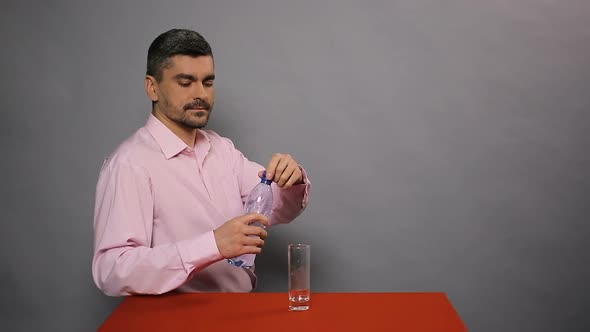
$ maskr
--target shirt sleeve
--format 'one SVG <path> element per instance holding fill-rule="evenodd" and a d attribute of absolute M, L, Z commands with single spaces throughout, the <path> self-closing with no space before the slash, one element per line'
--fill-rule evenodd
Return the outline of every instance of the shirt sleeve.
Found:
<path fill-rule="evenodd" d="M 287 189 L 283 189 L 277 186 L 274 182 L 272 183 L 273 197 L 273 208 L 271 217 L 269 221 L 271 225 L 286 223 L 293 221 L 296 217 L 304 211 L 308 204 L 311 187 L 311 182 L 305 170 L 300 166 L 303 174 L 304 184 L 295 185 Z M 230 146 L 233 157 L 235 172 L 238 177 L 238 181 L 240 185 L 240 193 L 242 198 L 242 202 L 245 202 L 247 197 L 250 192 L 261 180 L 258 176 L 258 172 L 265 169 L 262 165 L 249 160 L 238 150 L 234 146 L 230 139 L 226 139 Z"/>
<path fill-rule="evenodd" d="M 145 170 L 139 167 L 126 164 L 106 162 L 101 171 L 97 186 L 94 220 L 95 247 L 92 267 L 93 277 L 96 284 L 106 295 L 115 296 L 137 294 L 160 294 L 176 289 L 188 280 L 193 272 L 200 270 L 223 257 L 218 250 L 212 230 L 191 239 L 159 246 L 151 247 L 154 204 L 149 176 Z"/>
<path fill-rule="evenodd" d="M 300 168 L 303 174 L 303 184 L 295 185 L 287 189 L 280 189 L 274 182 L 272 183 L 273 189 L 273 212 L 271 218 L 271 225 L 283 223 L 289 223 L 304 211 L 308 204 L 309 194 L 311 187 L 311 183 L 304 168 L 300 164 Z"/>

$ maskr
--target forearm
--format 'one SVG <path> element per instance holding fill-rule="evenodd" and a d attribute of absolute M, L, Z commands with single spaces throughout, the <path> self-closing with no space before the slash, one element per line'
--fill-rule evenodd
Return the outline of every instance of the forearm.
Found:
<path fill-rule="evenodd" d="M 306 172 L 302 167 L 298 165 L 301 171 L 303 180 L 303 184 L 296 184 L 287 189 L 283 189 L 277 186 L 276 181 L 272 184 L 273 192 L 273 211 L 270 220 L 271 225 L 273 224 L 288 223 L 298 216 L 306 207 L 309 199 L 309 195 L 311 188 L 311 183 Z M 259 172 L 266 169 L 262 166 L 249 160 L 242 155 L 239 151 L 235 149 L 232 142 L 227 140 L 228 146 L 234 154 L 234 169 L 240 182 L 240 192 L 243 202 L 255 185 L 260 182 Z"/>
<path fill-rule="evenodd" d="M 296 218 L 300 214 L 301 214 L 306 207 L 308 203 L 311 186 L 311 183 L 305 171 L 302 167 L 304 184 L 295 185 L 287 189 L 283 189 L 276 186 L 273 187 L 274 196 L 273 212 L 271 218 L 271 224 L 275 224 L 288 223 Z"/>
<path fill-rule="evenodd" d="M 93 262 L 93 276 L 96 284 L 106 295 L 117 296 L 135 294 L 161 294 L 176 289 L 187 281 L 192 273 L 202 269 L 222 258 L 216 246 L 213 233 L 209 232 L 192 239 L 150 248 L 146 246 L 107 246 L 97 249 Z"/>

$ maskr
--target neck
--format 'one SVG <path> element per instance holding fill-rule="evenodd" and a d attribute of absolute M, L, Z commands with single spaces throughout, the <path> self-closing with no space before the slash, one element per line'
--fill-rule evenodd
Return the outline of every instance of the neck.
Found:
<path fill-rule="evenodd" d="M 178 137 L 189 147 L 193 147 L 195 144 L 197 136 L 197 129 L 184 126 L 175 122 L 164 115 L 155 108 L 151 113 L 158 119 Z"/>

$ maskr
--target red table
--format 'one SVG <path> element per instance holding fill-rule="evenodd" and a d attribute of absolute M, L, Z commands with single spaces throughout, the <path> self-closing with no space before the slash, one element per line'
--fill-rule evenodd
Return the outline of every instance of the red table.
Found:
<path fill-rule="evenodd" d="M 288 298 L 286 293 L 189 293 L 154 296 L 134 296 L 126 298 L 98 330 L 101 331 L 271 331 L 276 332 L 299 331 L 428 331 L 468 331 L 444 293 L 312 293 L 310 310 L 301 312 L 288 312 Z"/>

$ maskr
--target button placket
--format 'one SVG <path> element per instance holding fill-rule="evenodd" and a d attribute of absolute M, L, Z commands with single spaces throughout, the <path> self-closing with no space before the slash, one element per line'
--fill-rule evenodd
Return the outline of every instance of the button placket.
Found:
<path fill-rule="evenodd" d="M 212 196 L 210 191 L 204 179 L 202 171 L 201 166 L 197 157 L 196 152 L 195 150 L 189 147 L 187 147 L 184 151 L 193 161 L 195 163 L 197 175 L 202 186 L 205 190 L 207 193 L 210 200 L 212 200 Z"/>

